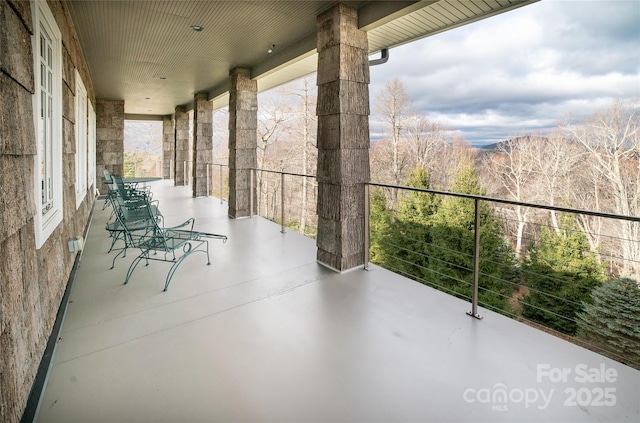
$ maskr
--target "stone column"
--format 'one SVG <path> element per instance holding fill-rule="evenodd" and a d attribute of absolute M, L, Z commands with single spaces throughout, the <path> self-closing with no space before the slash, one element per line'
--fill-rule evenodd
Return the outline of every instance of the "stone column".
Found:
<path fill-rule="evenodd" d="M 230 71 L 229 129 L 229 216 L 233 218 L 247 217 L 251 215 L 250 200 L 253 195 L 254 214 L 257 205 L 256 188 L 251 189 L 251 170 L 257 166 L 257 81 L 251 80 L 249 68 L 235 68 Z"/>
<path fill-rule="evenodd" d="M 193 143 L 193 166 L 192 191 L 193 197 L 206 196 L 210 194 L 207 190 L 207 169 L 212 160 L 213 151 L 212 130 L 213 103 L 207 99 L 207 93 L 197 93 L 194 97 L 194 129 L 193 134 L 194 138 Z"/>
<path fill-rule="evenodd" d="M 112 174 L 123 175 L 124 167 L 124 100 L 96 100 L 96 177 L 99 183 L 99 192 L 104 195 L 107 191 L 106 185 L 102 184 L 104 177 L 104 168 Z"/>
<path fill-rule="evenodd" d="M 171 166 L 175 161 L 175 135 L 174 122 L 171 115 L 163 116 L 163 144 L 162 155 L 162 179 L 171 179 Z"/>
<path fill-rule="evenodd" d="M 175 151 L 174 174 L 174 186 L 181 186 L 186 185 L 187 181 L 185 179 L 184 162 L 189 160 L 189 117 L 185 106 L 177 106 L 175 109 Z"/>
<path fill-rule="evenodd" d="M 317 46 L 318 54 L 318 71 L 317 75 L 318 93 L 317 109 L 318 121 L 318 164 L 317 168 L 318 190 L 318 212 L 317 261 L 339 272 L 364 265 L 364 184 L 370 180 L 369 159 L 369 91 L 368 42 L 366 32 L 359 30 L 357 11 L 341 3 L 318 16 L 317 20 L 318 36 Z"/>

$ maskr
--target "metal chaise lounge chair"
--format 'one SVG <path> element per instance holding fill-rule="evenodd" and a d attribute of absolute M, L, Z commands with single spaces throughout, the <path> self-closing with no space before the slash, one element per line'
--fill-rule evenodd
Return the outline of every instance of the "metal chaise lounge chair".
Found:
<path fill-rule="evenodd" d="M 141 231 L 145 231 L 163 218 L 158 206 L 159 202 L 156 200 L 151 201 L 145 197 L 139 197 L 137 202 L 125 202 L 116 190 L 110 197 L 110 201 L 112 206 L 112 213 L 111 217 L 116 217 L 105 224 L 105 228 L 109 233 L 112 240 L 108 253 L 112 252 L 117 242 L 121 240 L 124 244 L 122 248 L 117 249 L 119 251 L 113 259 L 111 268 L 114 268 L 116 259 L 121 255 L 126 258 L 126 249 L 131 247 L 130 238 L 133 234 Z M 125 235 L 127 230 L 131 232 L 130 236 Z"/>
<path fill-rule="evenodd" d="M 167 291 L 172 278 L 181 262 L 192 254 L 199 252 L 206 253 L 208 266 L 210 262 L 208 239 L 219 239 L 226 243 L 228 236 L 192 230 L 196 219 L 192 218 L 177 226 L 165 228 L 161 226 L 158 219 L 154 219 L 151 213 L 151 209 L 147 208 L 146 220 L 150 224 L 143 229 L 137 228 L 130 222 L 122 221 L 128 245 L 140 249 L 140 253 L 132 262 L 127 272 L 124 284 L 128 283 L 135 269 L 143 259 L 148 267 L 150 260 L 168 262 L 172 263 L 166 278 L 163 291 Z"/>

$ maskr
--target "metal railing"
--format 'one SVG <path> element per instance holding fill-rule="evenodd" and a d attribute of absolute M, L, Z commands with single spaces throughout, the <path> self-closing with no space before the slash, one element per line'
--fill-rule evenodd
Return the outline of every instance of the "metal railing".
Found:
<path fill-rule="evenodd" d="M 469 194 L 456 193 L 429 189 L 425 189 L 377 183 L 369 183 L 368 186 L 406 192 L 422 193 L 428 195 L 434 195 L 445 196 L 470 200 L 474 202 L 474 252 L 473 283 L 472 310 L 469 314 L 476 316 L 477 304 L 477 295 L 479 272 L 479 263 L 480 239 L 479 235 L 480 223 L 480 216 L 479 208 L 481 202 L 523 207 L 542 210 L 608 219 L 640 223 L 640 217 L 626 216 L 608 213 L 545 205 L 510 200 Z M 370 210 L 370 202 L 367 200 L 365 214 L 369 216 Z M 637 240 L 624 240 L 628 242 L 640 242 Z M 366 198 L 371 198 L 368 192 Z M 364 249 L 369 250 L 368 245 Z"/>
<path fill-rule="evenodd" d="M 317 214 L 315 210 L 317 198 L 317 186 L 314 175 L 307 175 L 298 173 L 259 169 L 254 169 L 252 180 L 255 184 L 258 199 L 257 214 L 270 220 L 280 223 L 281 232 L 285 233 L 287 228 L 293 229 L 306 236 L 315 237 L 317 226 Z M 252 211 L 257 207 L 250 206 Z"/>
<path fill-rule="evenodd" d="M 227 202 L 229 197 L 228 188 L 229 166 L 226 164 L 211 163 L 207 165 L 207 194 L 219 197 L 221 205 L 226 200 Z"/>
<path fill-rule="evenodd" d="M 224 200 L 228 200 L 228 189 L 224 188 L 229 185 L 224 183 L 228 181 L 228 165 L 216 163 L 206 163 L 206 191 L 208 196 L 218 196 L 222 205 Z M 184 185 L 190 185 L 192 176 L 192 161 L 182 161 L 183 165 L 183 171 Z M 173 160 L 170 160 L 170 179 L 174 179 L 175 177 L 173 170 Z"/>
<path fill-rule="evenodd" d="M 640 217 L 622 215 L 435 190 L 385 184 L 369 183 L 365 193 L 366 238 L 365 255 L 367 261 L 372 248 L 377 255 L 371 260 L 376 264 L 420 282 L 470 301 L 471 308 L 468 314 L 479 319 L 478 307 L 483 306 L 560 336 L 636 367 L 640 364 L 601 344 L 593 345 L 577 335 L 591 329 L 582 317 L 593 289 L 621 275 L 630 275 L 637 283 L 640 270 L 640 255 L 625 255 L 619 251 L 640 252 L 640 241 L 637 237 L 620 235 L 623 227 L 632 228 L 625 233 L 640 233 Z M 453 199 L 458 202 L 455 213 L 448 215 L 452 222 L 421 213 L 434 204 L 452 203 Z M 378 209 L 371 212 L 371 190 L 378 190 Z M 516 219 L 515 208 L 527 211 L 528 220 Z M 560 254 L 563 248 L 572 256 L 549 257 L 543 254 Z M 381 208 L 386 215 L 386 221 L 380 221 Z M 588 219 L 599 224 L 590 226 L 584 224 Z M 491 245 L 500 238 L 504 239 L 504 244 Z M 379 228 L 369 222 L 375 218 Z M 494 231 L 492 242 L 489 235 L 488 230 Z M 462 225 L 463 229 L 455 230 L 455 225 Z M 546 241 L 552 247 L 544 247 Z M 493 227 L 487 223 L 491 219 Z"/>
<path fill-rule="evenodd" d="M 470 302 L 469 315 L 480 320 L 479 307 L 495 311 L 554 334 L 637 367 L 640 363 L 627 360 L 618 352 L 578 339 L 575 330 L 584 301 L 589 301 L 592 287 L 619 274 L 640 271 L 640 260 L 623 256 L 620 245 L 627 243 L 640 253 L 639 237 L 622 237 L 615 231 L 625 224 L 640 228 L 640 217 L 628 216 L 509 200 L 484 196 L 369 182 L 365 186 L 364 241 L 365 270 L 370 268 L 369 261 L 387 269 Z M 250 207 L 260 216 L 278 223 L 283 234 L 290 228 L 313 238 L 317 230 L 317 183 L 314 175 L 263 169 L 253 169 L 250 188 L 257 192 L 257 204 Z M 531 253 L 539 250 L 544 238 L 554 234 L 582 239 L 580 255 L 590 257 L 587 279 L 582 275 L 534 266 Z M 420 198 L 430 197 L 422 206 L 429 207 L 429 200 L 441 207 L 454 201 L 460 202 L 450 216 L 451 221 L 429 222 L 411 221 L 411 214 L 417 214 Z M 377 190 L 382 191 L 387 220 L 380 230 L 381 210 L 371 210 L 372 194 Z M 221 198 L 223 191 L 223 169 L 228 169 L 227 165 L 211 164 L 211 175 L 220 175 L 216 185 Z M 516 208 L 528 209 L 526 222 L 517 218 Z M 559 215 L 571 216 L 570 225 L 564 226 Z M 598 223 L 597 230 L 589 229 L 588 219 Z M 416 203 L 413 211 L 406 208 L 411 201 Z M 411 233 L 411 228 L 417 228 L 417 235 Z"/>

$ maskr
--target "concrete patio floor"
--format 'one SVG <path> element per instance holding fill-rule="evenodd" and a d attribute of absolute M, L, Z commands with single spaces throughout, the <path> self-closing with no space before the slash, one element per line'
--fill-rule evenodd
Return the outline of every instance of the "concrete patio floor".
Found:
<path fill-rule="evenodd" d="M 117 260 L 115 269 L 109 270 L 113 254 L 106 253 L 110 243 L 104 224 L 110 214 L 98 199 L 36 421 L 40 422 L 525 422 L 640 422 L 640 372 L 491 311 L 481 310 L 483 321 L 467 316 L 470 304 L 377 267 L 337 274 L 316 263 L 315 241 L 292 232 L 281 234 L 278 225 L 261 218 L 232 220 L 227 217 L 227 205 L 216 198 L 190 198 L 190 187 L 172 187 L 169 180 L 150 184 L 169 226 L 195 216 L 197 229 L 228 235 L 229 242 L 210 241 L 212 265 L 200 253 L 186 259 L 178 269 L 167 292 L 162 292 L 169 264 L 157 262 L 137 268 L 128 285 L 122 284 L 135 252 Z"/>

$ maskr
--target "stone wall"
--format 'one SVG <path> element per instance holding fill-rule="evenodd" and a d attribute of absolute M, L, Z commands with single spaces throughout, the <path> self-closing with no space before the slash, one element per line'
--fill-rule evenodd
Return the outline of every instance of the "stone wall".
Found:
<path fill-rule="evenodd" d="M 213 152 L 212 123 L 213 103 L 207 100 L 207 93 L 197 93 L 194 98 L 194 115 L 193 148 L 193 176 L 192 191 L 193 197 L 206 196 L 210 194 L 208 191 L 208 167 L 212 160 Z"/>
<path fill-rule="evenodd" d="M 174 176 L 171 167 L 175 160 L 175 135 L 174 122 L 171 116 L 169 115 L 163 117 L 163 136 L 162 159 L 163 163 L 162 168 L 162 179 L 170 179 Z"/>
<path fill-rule="evenodd" d="M 243 68 L 234 68 L 230 73 L 229 128 L 229 216 L 234 218 L 247 217 L 255 212 L 257 205 L 256 188 L 251 189 L 252 169 L 257 168 L 257 81 L 251 79 L 249 69 Z M 251 208 L 251 196 L 253 196 L 253 212 Z"/>
<path fill-rule="evenodd" d="M 318 118 L 318 166 L 317 170 L 318 192 L 318 213 L 317 258 L 320 263 L 339 271 L 347 270 L 364 264 L 365 204 L 365 184 L 370 179 L 369 160 L 369 74 L 367 33 L 358 29 L 358 12 L 341 3 L 317 17 L 318 33 L 317 43 L 318 55 L 318 72 L 317 76 L 318 92 L 317 112 Z"/>
<path fill-rule="evenodd" d="M 174 185 L 179 186 L 188 185 L 187 179 L 188 175 L 185 175 L 185 171 L 184 162 L 190 160 L 189 155 L 189 115 L 184 106 L 177 106 L 175 109 L 175 152 L 174 175 Z"/>
<path fill-rule="evenodd" d="M 63 44 L 63 152 L 63 220 L 40 249 L 36 249 L 34 222 L 36 210 L 34 194 L 34 157 L 37 153 L 32 100 L 35 89 L 31 40 L 33 29 L 31 4 L 27 1 L 0 1 L 0 124 L 0 421 L 12 423 L 20 420 L 67 285 L 76 254 L 67 252 L 67 240 L 73 236 L 82 235 L 94 200 L 89 194 L 77 210 L 75 204 L 75 150 L 74 121 L 75 69 L 79 70 L 91 102 L 95 104 L 92 88 L 66 4 L 59 1 L 49 1 L 49 6 L 61 32 Z"/>
<path fill-rule="evenodd" d="M 96 173 L 98 181 L 103 181 L 104 177 L 104 168 L 112 174 L 123 175 L 124 171 L 124 101 L 120 100 L 98 100 L 96 110 Z M 107 191 L 107 186 L 102 183 L 99 192 L 104 195 Z"/>

